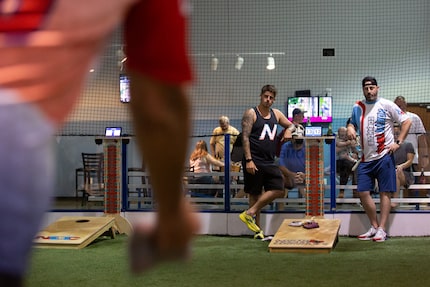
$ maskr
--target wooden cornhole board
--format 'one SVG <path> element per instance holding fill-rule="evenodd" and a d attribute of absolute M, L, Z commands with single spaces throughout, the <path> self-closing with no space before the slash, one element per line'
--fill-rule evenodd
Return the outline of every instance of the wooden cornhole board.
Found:
<path fill-rule="evenodd" d="M 85 247 L 106 232 L 110 232 L 111 239 L 115 237 L 115 217 L 110 216 L 104 217 L 74 216 L 67 216 L 61 218 L 38 233 L 34 240 L 35 247 L 46 248 L 80 249 Z"/>
<path fill-rule="evenodd" d="M 338 240 L 338 234 L 340 227 L 340 220 L 336 219 L 314 219 L 319 224 L 319 228 L 308 229 L 301 227 L 288 226 L 293 221 L 297 221 L 297 219 L 285 219 L 269 244 L 269 252 L 312 253 L 330 253 L 335 246 Z"/>

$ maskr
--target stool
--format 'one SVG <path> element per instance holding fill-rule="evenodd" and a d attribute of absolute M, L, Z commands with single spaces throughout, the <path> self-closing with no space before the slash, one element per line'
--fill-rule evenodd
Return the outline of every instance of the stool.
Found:
<path fill-rule="evenodd" d="M 142 184 L 146 182 L 145 181 L 144 176 L 140 175 L 136 175 L 132 174 L 129 173 L 139 172 L 143 172 L 145 171 L 141 168 L 135 167 L 131 167 L 127 169 L 127 182 L 129 185 L 130 181 L 130 178 L 133 177 L 141 177 L 141 182 Z"/>
<path fill-rule="evenodd" d="M 82 153 L 83 170 L 84 178 L 84 193 L 82 201 L 82 206 L 84 206 L 89 197 L 92 196 L 104 197 L 105 190 L 104 177 L 104 153 Z"/>
<path fill-rule="evenodd" d="M 144 170 L 143 168 L 135 167 L 131 167 L 127 169 L 127 176 L 128 192 L 130 195 L 130 191 L 137 192 L 137 194 L 139 198 L 145 195 L 144 189 L 140 187 L 141 188 L 136 188 L 132 190 L 130 190 L 130 182 L 132 178 L 136 177 L 140 177 L 141 179 L 140 184 L 142 184 L 142 185 L 146 182 L 145 177 L 146 176 L 139 174 L 144 172 Z M 138 204 L 138 208 L 141 208 L 141 203 L 139 200 Z M 128 201 L 128 207 L 130 207 L 130 203 Z"/>

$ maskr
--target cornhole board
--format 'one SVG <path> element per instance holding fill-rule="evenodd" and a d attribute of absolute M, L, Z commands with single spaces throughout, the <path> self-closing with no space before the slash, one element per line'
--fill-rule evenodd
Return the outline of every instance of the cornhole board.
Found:
<path fill-rule="evenodd" d="M 277 252 L 306 253 L 330 253 L 334 248 L 338 241 L 338 235 L 340 227 L 340 220 L 336 219 L 314 219 L 319 224 L 319 228 L 307 229 L 301 226 L 297 227 L 288 225 L 293 221 L 297 221 L 297 219 L 285 219 L 269 244 L 269 251 L 274 253 Z"/>
<path fill-rule="evenodd" d="M 35 247 L 46 248 L 80 249 L 85 247 L 102 235 L 108 231 L 111 238 L 115 238 L 115 217 L 110 216 L 104 217 L 74 216 L 65 216 L 48 226 L 37 234 L 34 240 Z"/>

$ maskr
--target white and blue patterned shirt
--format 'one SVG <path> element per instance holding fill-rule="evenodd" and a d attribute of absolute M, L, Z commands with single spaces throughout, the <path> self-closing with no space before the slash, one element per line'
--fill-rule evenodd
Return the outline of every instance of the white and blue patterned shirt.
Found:
<path fill-rule="evenodd" d="M 357 101 L 353 108 L 351 122 L 355 127 L 357 131 L 361 136 L 362 157 L 362 161 L 368 162 L 379 159 L 388 153 L 387 147 L 394 142 L 393 128 L 394 122 L 402 123 L 409 118 L 397 105 L 390 101 L 383 98 L 378 98 L 377 100 L 370 102 L 365 100 Z"/>

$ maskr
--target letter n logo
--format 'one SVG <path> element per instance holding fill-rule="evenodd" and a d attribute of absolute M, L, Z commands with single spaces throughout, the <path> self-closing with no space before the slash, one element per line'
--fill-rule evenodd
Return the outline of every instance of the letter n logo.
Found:
<path fill-rule="evenodd" d="M 264 140 L 266 135 L 267 134 L 270 140 L 274 140 L 276 136 L 277 125 L 276 124 L 274 125 L 272 131 L 270 128 L 268 124 L 265 124 L 261 133 L 259 140 Z"/>

